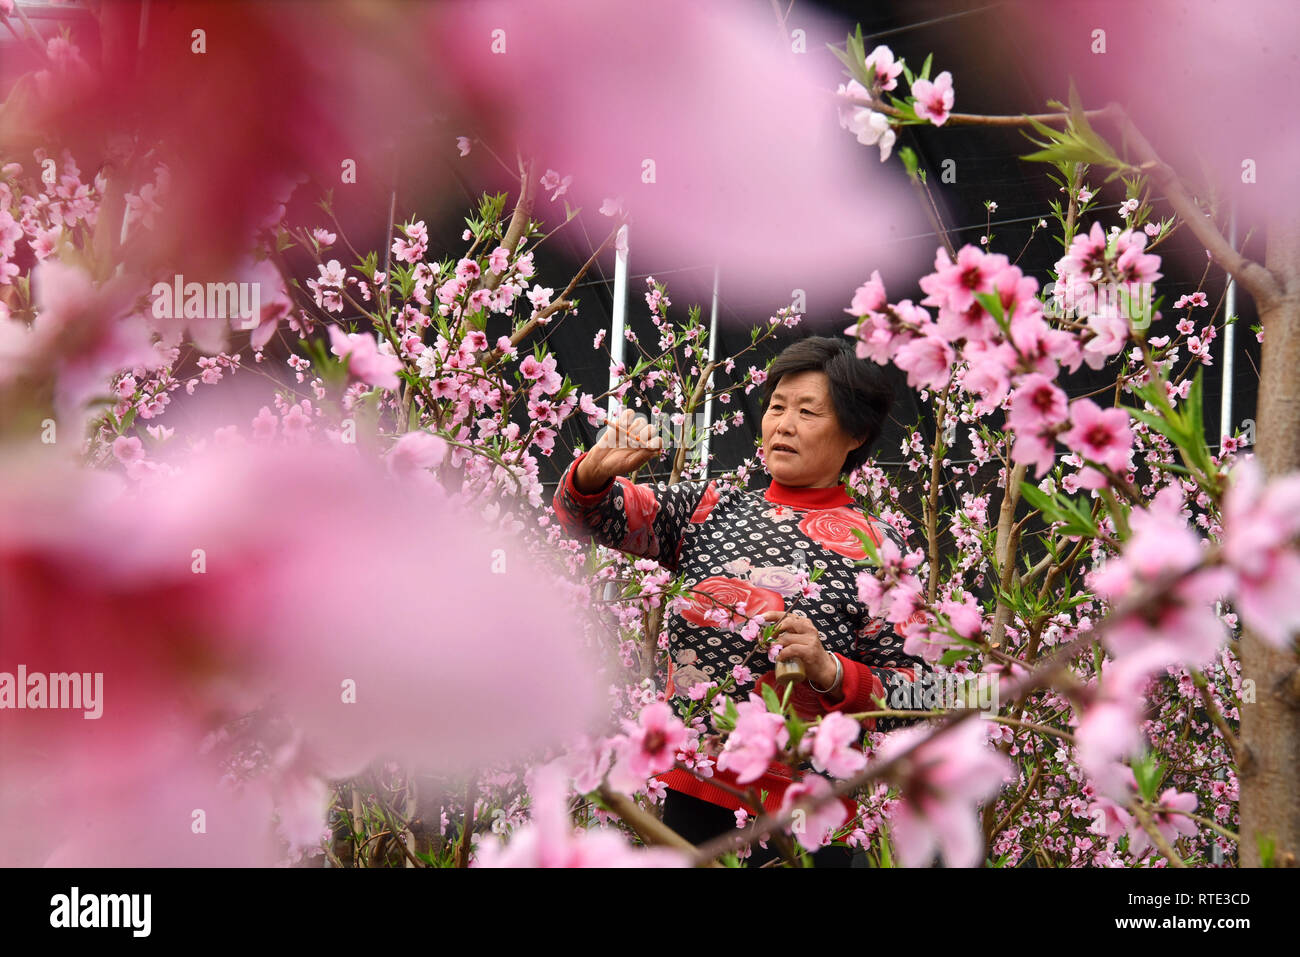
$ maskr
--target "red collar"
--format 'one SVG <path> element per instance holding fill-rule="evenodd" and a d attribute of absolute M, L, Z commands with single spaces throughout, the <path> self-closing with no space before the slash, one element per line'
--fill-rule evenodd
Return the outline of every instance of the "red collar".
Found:
<path fill-rule="evenodd" d="M 764 499 L 777 504 L 805 510 L 833 508 L 852 504 L 853 499 L 842 486 L 836 486 L 820 488 L 790 488 L 773 481 L 764 494 Z"/>

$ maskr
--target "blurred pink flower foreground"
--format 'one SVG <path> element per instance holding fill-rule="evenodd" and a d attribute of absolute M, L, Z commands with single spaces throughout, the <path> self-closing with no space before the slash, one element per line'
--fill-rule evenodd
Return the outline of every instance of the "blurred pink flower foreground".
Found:
<path fill-rule="evenodd" d="M 0 863 L 261 865 L 271 862 L 269 795 L 292 794 L 309 801 L 323 826 L 323 789 L 310 781 L 353 774 L 380 757 L 448 772 L 517 758 L 580 734 L 600 710 L 600 689 L 563 583 L 531 562 L 523 546 L 466 518 L 435 488 L 390 477 L 347 446 L 282 449 L 249 444 L 193 454 L 134 489 L 110 474 L 50 461 L 54 452 L 7 453 L 0 477 L 0 584 L 6 610 L 0 626 L 0 673 L 102 673 L 102 716 L 88 721 L 81 709 L 6 709 L 0 732 L 6 772 L 0 780 Z M 199 752 L 201 739 L 218 723 L 261 707 L 285 716 L 294 731 L 272 774 L 231 791 Z M 212 826 L 206 834 L 190 829 L 194 808 L 205 808 Z M 303 832 L 303 808 L 280 808 Z"/>

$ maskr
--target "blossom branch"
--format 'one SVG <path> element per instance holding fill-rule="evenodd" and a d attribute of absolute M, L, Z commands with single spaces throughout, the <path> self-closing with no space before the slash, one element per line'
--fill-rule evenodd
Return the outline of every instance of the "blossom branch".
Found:
<path fill-rule="evenodd" d="M 1135 801 L 1130 807 L 1131 812 L 1162 854 L 1174 868 L 1186 868 L 1185 863 L 1155 825 L 1149 813 L 1141 802 Z"/>
<path fill-rule="evenodd" d="M 1049 686 L 1061 671 L 1068 671 L 1069 664 L 1078 653 L 1089 647 L 1114 623 L 1143 608 L 1149 607 L 1187 576 L 1198 570 L 1199 566 L 1179 573 L 1165 573 L 1148 586 L 1117 605 L 1096 627 L 1062 646 L 1036 669 L 1016 683 L 1016 699 L 1024 699 L 1033 691 Z M 928 735 L 888 760 L 869 763 L 861 772 L 836 784 L 824 795 L 810 804 L 809 811 L 815 810 L 828 802 L 853 793 L 870 781 L 886 776 L 903 765 L 917 750 L 925 747 L 980 712 L 969 710 L 960 713 L 939 725 Z M 697 849 L 697 860 L 712 859 L 775 830 L 789 828 L 795 820 L 794 812 L 783 814 L 766 814 L 754 824 L 755 839 L 724 834 Z M 1217 560 L 1217 556 L 1207 552 L 1202 563 Z"/>
<path fill-rule="evenodd" d="M 646 844 L 668 847 L 688 853 L 694 852 L 695 847 L 679 834 L 642 809 L 629 797 L 612 789 L 608 784 L 602 783 L 598 790 L 601 800 L 636 832 Z M 705 865 L 712 867 L 723 866 L 715 861 Z"/>
<path fill-rule="evenodd" d="M 534 175 L 535 167 L 533 158 L 524 162 L 520 157 L 519 168 L 521 185 L 520 194 L 502 243 L 512 258 L 529 224 L 535 198 Z M 495 289 L 501 280 L 501 276 L 493 274 L 486 279 L 485 286 L 490 290 Z"/>
<path fill-rule="evenodd" d="M 1240 255 L 1225 238 L 1210 218 L 1203 214 L 1174 170 L 1162 161 L 1149 142 L 1119 104 L 1111 104 L 1107 109 L 1120 128 L 1125 139 L 1132 143 L 1141 162 L 1141 169 L 1163 189 L 1170 205 L 1221 265 L 1243 284 L 1260 305 L 1260 312 L 1268 311 L 1266 305 L 1282 295 L 1283 290 L 1273 273 L 1263 266 Z"/>
<path fill-rule="evenodd" d="M 1228 745 L 1238 766 L 1242 765 L 1244 757 L 1240 740 L 1230 729 L 1223 715 L 1211 696 L 1207 680 L 1204 674 L 1198 669 L 1192 669 L 1191 674 L 1193 682 L 1200 692 L 1203 702 L 1211 720 Z"/>

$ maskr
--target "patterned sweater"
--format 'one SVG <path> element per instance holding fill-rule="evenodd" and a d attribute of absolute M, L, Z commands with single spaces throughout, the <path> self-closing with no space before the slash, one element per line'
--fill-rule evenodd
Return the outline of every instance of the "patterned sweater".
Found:
<path fill-rule="evenodd" d="M 836 704 L 804 682 L 797 683 L 791 697 L 796 712 L 806 719 L 837 711 L 851 713 L 880 709 L 873 698 L 891 700 L 895 687 L 920 678 L 923 660 L 903 653 L 903 641 L 886 621 L 870 618 L 857 593 L 855 562 L 865 557 L 863 546 L 850 529 L 862 529 L 878 544 L 886 534 L 902 547 L 901 537 L 892 527 L 859 509 L 844 488 L 791 489 L 774 482 L 763 494 L 732 489 L 720 492 L 714 482 L 635 484 L 621 476 L 593 494 L 580 494 L 572 480 L 580 455 L 568 470 L 555 495 L 554 508 L 562 527 L 571 535 L 654 560 L 683 578 L 693 595 L 690 603 L 667 619 L 671 659 L 667 694 L 683 696 L 696 681 L 721 680 L 743 661 L 760 683 L 772 683 L 774 675 L 766 655 L 738 633 L 715 625 L 718 609 L 734 609 L 741 601 L 748 616 L 771 610 L 798 610 L 808 616 L 821 634 L 823 646 L 841 659 L 843 700 Z M 734 795 L 675 769 L 659 777 L 668 787 L 735 810 L 742 805 Z M 752 785 L 766 792 L 765 809 L 776 810 L 791 779 L 789 768 L 774 761 L 765 775 Z M 801 569 L 821 568 L 819 598 L 803 597 L 796 582 Z M 866 718 L 862 724 L 869 730 L 887 730 L 907 721 Z M 715 778 L 743 791 L 731 773 L 717 769 Z M 739 699 L 756 689 L 753 681 L 735 689 Z"/>

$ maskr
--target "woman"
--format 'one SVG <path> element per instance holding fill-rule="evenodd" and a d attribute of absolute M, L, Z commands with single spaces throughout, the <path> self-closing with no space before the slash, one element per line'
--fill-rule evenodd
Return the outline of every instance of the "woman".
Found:
<path fill-rule="evenodd" d="M 743 601 L 746 614 L 777 622 L 778 661 L 800 661 L 806 674 L 790 698 L 801 717 L 880 710 L 874 699 L 891 700 L 895 686 L 917 679 L 922 660 L 903 654 L 902 641 L 884 621 L 871 619 L 857 595 L 857 562 L 866 556 L 855 529 L 880 542 L 885 534 L 902 544 L 895 530 L 859 509 L 840 480 L 867 460 L 893 398 L 880 368 L 857 357 L 847 339 L 816 337 L 793 343 L 774 360 L 768 372 L 762 428 L 763 459 L 773 482 L 765 492 L 719 491 L 713 482 L 636 485 L 624 477 L 660 453 L 661 444 L 649 425 L 626 410 L 590 451 L 574 459 L 553 501 L 561 524 L 571 533 L 656 561 L 680 575 L 694 592 L 691 604 L 667 619 L 671 657 L 688 661 L 698 680 L 721 680 L 744 660 L 760 684 L 774 680 L 769 661 L 731 626 L 740 620 L 732 610 Z M 734 795 L 679 770 L 659 777 L 667 786 L 664 822 L 695 843 L 732 828 L 741 803 Z M 777 809 L 791 778 L 785 766 L 775 763 L 752 786 L 766 793 L 762 809 L 746 805 L 748 814 Z M 825 848 L 813 857 L 820 866 L 849 866 L 847 848 Z M 822 568 L 817 597 L 804 596 L 804 583 L 815 568 Z M 717 769 L 715 779 L 744 791 L 731 773 Z M 751 680 L 737 687 L 740 700 L 755 688 Z M 686 691 L 673 685 L 671 665 L 669 695 Z M 751 864 L 765 858 L 756 846 Z"/>

